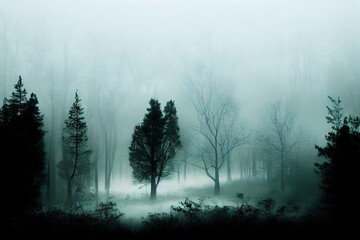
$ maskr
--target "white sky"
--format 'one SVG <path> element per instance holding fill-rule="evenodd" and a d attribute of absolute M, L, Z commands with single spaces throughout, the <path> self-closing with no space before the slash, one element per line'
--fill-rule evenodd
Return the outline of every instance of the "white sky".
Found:
<path fill-rule="evenodd" d="M 125 157 L 134 125 L 142 120 L 150 97 L 157 97 L 163 104 L 170 99 L 175 99 L 179 113 L 180 123 L 184 126 L 193 119 L 191 106 L 186 105 L 184 80 L 201 66 L 212 71 L 227 93 L 237 100 L 242 109 L 241 115 L 253 128 L 264 113 L 264 108 L 276 100 L 281 99 L 298 111 L 298 122 L 308 128 L 318 139 L 322 139 L 328 128 L 325 123 L 327 95 L 340 96 L 349 112 L 360 114 L 359 102 L 360 80 L 360 0 L 242 0 L 236 1 L 210 0 L 129 0 L 125 1 L 109 0 L 0 0 L 0 98 L 10 95 L 18 75 L 22 75 L 26 88 L 37 93 L 46 121 L 50 121 L 52 105 L 57 109 L 54 116 L 60 125 L 61 116 L 72 102 L 75 89 L 79 89 L 87 113 L 90 118 L 109 110 L 119 124 L 117 128 L 123 145 L 122 153 Z"/>

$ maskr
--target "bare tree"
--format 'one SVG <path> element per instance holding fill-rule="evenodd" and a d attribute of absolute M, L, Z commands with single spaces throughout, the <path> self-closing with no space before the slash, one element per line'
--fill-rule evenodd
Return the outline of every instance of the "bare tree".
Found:
<path fill-rule="evenodd" d="M 219 85 L 212 80 L 212 75 L 205 71 L 199 71 L 194 78 L 189 80 L 190 98 L 192 103 L 196 110 L 199 124 L 199 126 L 194 129 L 200 138 L 193 144 L 197 152 L 197 158 L 200 158 L 204 167 L 196 166 L 204 170 L 206 174 L 215 183 L 214 194 L 220 195 L 220 170 L 224 164 L 226 158 L 232 150 L 244 143 L 248 135 L 244 134 L 243 128 L 239 128 L 238 123 L 238 113 L 237 108 L 231 99 L 225 97 L 225 94 L 221 94 Z"/>
<path fill-rule="evenodd" d="M 189 157 L 188 149 L 184 149 L 186 148 L 183 146 L 182 147 L 178 152 L 176 156 L 175 167 L 177 175 L 178 181 L 178 183 L 180 183 L 181 175 L 181 171 L 183 176 L 183 181 L 186 182 L 187 170 L 187 164 Z M 183 142 L 189 142 L 189 140 L 188 139 L 184 141 L 184 137 L 182 141 Z"/>
<path fill-rule="evenodd" d="M 111 124 L 106 125 L 103 127 L 105 143 L 105 183 L 106 197 L 106 201 L 110 200 L 109 199 L 110 184 L 111 176 L 115 160 L 115 156 L 117 148 L 117 138 L 115 129 L 114 124 L 109 123 Z"/>
<path fill-rule="evenodd" d="M 184 182 L 186 182 L 187 174 L 187 165 L 189 157 L 187 152 L 185 151 L 183 151 L 184 154 L 182 155 L 182 159 L 181 159 L 183 167 L 183 176 Z"/>
<path fill-rule="evenodd" d="M 228 182 L 232 181 L 231 170 L 231 154 L 232 150 L 245 143 L 249 136 L 244 127 L 238 124 L 238 109 L 233 102 L 228 102 L 225 104 L 229 104 L 230 110 L 228 114 L 224 116 L 222 132 L 220 135 L 220 139 L 219 146 L 220 144 L 222 162 L 226 162 L 227 168 L 227 180 Z"/>
<path fill-rule="evenodd" d="M 93 143 L 92 144 L 93 153 L 94 171 L 94 175 L 95 193 L 95 202 L 96 206 L 98 206 L 99 198 L 98 194 L 99 190 L 99 144 Z"/>
<path fill-rule="evenodd" d="M 109 108 L 102 108 L 101 110 L 100 121 L 101 131 L 103 135 L 104 143 L 104 170 L 106 197 L 107 202 L 109 198 L 110 184 L 112 172 L 115 160 L 115 157 L 118 146 L 118 138 L 116 128 L 116 122 L 113 109 Z M 110 102 L 107 97 L 107 102 Z"/>
<path fill-rule="evenodd" d="M 295 118 L 296 116 L 295 112 L 285 108 L 282 103 L 278 101 L 271 106 L 269 110 L 268 115 L 264 122 L 265 129 L 263 131 L 259 132 L 257 137 L 256 142 L 257 147 L 261 149 L 268 157 L 269 161 L 275 160 L 279 164 L 280 170 L 280 183 L 281 191 L 283 192 L 285 188 L 285 174 L 287 167 L 287 158 L 299 141 L 294 135 Z"/>

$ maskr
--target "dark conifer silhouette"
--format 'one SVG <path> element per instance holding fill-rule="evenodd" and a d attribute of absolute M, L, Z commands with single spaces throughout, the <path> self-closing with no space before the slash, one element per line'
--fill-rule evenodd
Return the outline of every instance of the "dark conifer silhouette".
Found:
<path fill-rule="evenodd" d="M 0 145 L 3 161 L 4 173 L 1 180 L 4 184 L 4 191 L 7 196 L 4 200 L 6 204 L 4 206 L 6 215 L 10 214 L 13 215 L 21 214 L 25 211 L 36 209 L 41 206 L 40 196 L 41 192 L 41 188 L 44 178 L 44 157 L 45 159 L 44 144 L 43 117 L 40 112 L 36 95 L 32 93 L 27 100 L 27 92 L 23 86 L 21 75 L 19 79 L 15 86 L 15 90 L 10 99 L 5 99 L 0 112 L 0 131 L 1 141 Z"/>
<path fill-rule="evenodd" d="M 173 160 L 177 151 L 181 145 L 180 141 L 178 121 L 174 101 L 169 101 L 164 110 L 165 115 L 164 117 L 160 107 L 160 103 L 154 99 L 150 99 L 150 108 L 147 109 L 148 113 L 145 116 L 142 124 L 137 125 L 132 136 L 132 141 L 129 149 L 130 151 L 129 156 L 130 164 L 133 169 L 133 176 L 136 183 L 150 183 L 151 189 L 150 198 L 155 200 L 157 187 L 159 183 L 162 179 L 170 176 L 174 171 L 174 164 Z"/>
<path fill-rule="evenodd" d="M 81 102 L 77 92 L 75 94 L 75 100 L 72 106 L 69 111 L 68 117 L 65 121 L 65 127 L 63 130 L 63 145 L 65 156 L 63 156 L 63 159 L 58 166 L 60 169 L 60 175 L 67 180 L 67 203 L 72 205 L 72 183 L 76 176 L 82 176 L 89 173 L 90 169 L 90 156 L 91 152 L 88 147 L 87 127 L 84 116 L 83 117 L 84 110 L 81 106 L 80 102 Z"/>
<path fill-rule="evenodd" d="M 332 103 L 332 107 L 327 107 L 329 115 L 326 118 L 328 122 L 332 124 L 333 131 L 329 132 L 326 136 L 327 143 L 325 147 L 315 146 L 318 151 L 318 155 L 327 158 L 323 163 L 316 163 L 315 165 L 322 177 L 322 182 L 321 186 L 324 191 L 324 203 L 331 207 L 335 215 L 336 219 L 340 220 L 351 211 L 352 205 L 348 202 L 351 198 L 349 189 L 355 189 L 357 187 L 355 183 L 355 166 L 360 160 L 360 133 L 359 129 L 360 121 L 360 117 L 343 117 L 343 109 L 339 98 L 336 100 L 330 97 L 329 98 Z"/>

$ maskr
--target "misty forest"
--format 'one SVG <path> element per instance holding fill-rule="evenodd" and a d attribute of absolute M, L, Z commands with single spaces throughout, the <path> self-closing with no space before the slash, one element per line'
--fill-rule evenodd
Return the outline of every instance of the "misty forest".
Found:
<path fill-rule="evenodd" d="M 317 236 L 322 237 L 340 232 L 345 236 L 355 214 L 356 165 L 360 160 L 360 3 L 356 0 L 238 0 L 171 0 L 80 0 L 76 1 L 16 0 L 0 0 L 0 97 L 3 101 L 0 106 L 1 212 L 1 235 L 11 238 L 45 237 L 49 239 L 64 239 L 79 236 L 83 239 L 153 237 L 172 239 L 213 238 L 226 236 L 280 238 Z"/>

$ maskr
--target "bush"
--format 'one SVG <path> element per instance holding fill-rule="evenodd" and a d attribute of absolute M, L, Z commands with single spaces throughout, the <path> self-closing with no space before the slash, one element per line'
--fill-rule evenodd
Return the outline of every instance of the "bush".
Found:
<path fill-rule="evenodd" d="M 149 213 L 146 219 L 144 218 L 142 218 L 142 223 L 145 225 L 143 226 L 147 229 L 154 230 L 168 229 L 167 230 L 176 226 L 178 222 L 178 217 L 170 213 Z"/>
<path fill-rule="evenodd" d="M 202 205 L 201 203 L 197 203 L 193 201 L 188 198 L 186 198 L 185 201 L 181 202 L 180 201 L 180 206 L 171 206 L 171 210 L 175 212 L 184 216 L 187 222 L 188 222 L 191 224 L 196 220 L 198 220 L 199 216 L 202 211 Z"/>
<path fill-rule="evenodd" d="M 121 212 L 120 212 L 118 208 L 116 207 L 116 203 L 110 201 L 106 203 L 102 202 L 100 203 L 98 208 L 94 211 L 95 216 L 96 216 L 102 220 L 108 225 L 116 221 L 122 216 L 125 214 Z"/>

